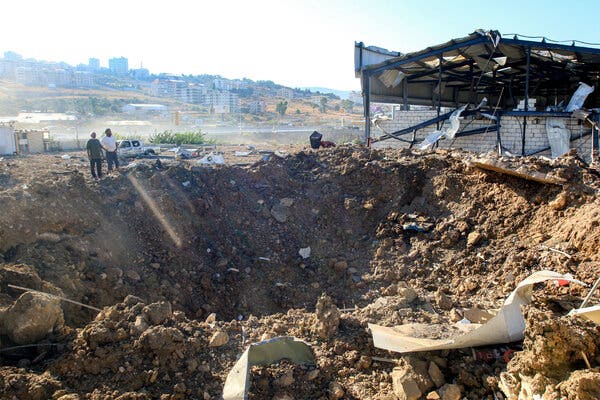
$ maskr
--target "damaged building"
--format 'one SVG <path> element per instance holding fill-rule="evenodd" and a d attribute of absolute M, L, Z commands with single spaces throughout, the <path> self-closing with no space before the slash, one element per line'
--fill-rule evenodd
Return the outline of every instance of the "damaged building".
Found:
<path fill-rule="evenodd" d="M 478 30 L 468 36 L 407 54 L 392 52 L 376 47 L 367 47 L 362 43 L 355 43 L 355 73 L 361 80 L 365 113 L 365 138 L 368 145 L 391 139 L 394 146 L 413 148 L 451 147 L 480 152 L 496 151 L 500 154 L 524 156 L 533 155 L 551 155 L 555 157 L 575 148 L 588 162 L 598 155 L 598 133 L 596 124 L 600 114 L 600 97 L 597 90 L 600 73 L 600 49 L 594 45 L 580 42 L 558 43 L 547 39 L 516 36 L 503 36 L 499 32 Z M 373 103 L 395 104 L 393 116 L 383 116 L 373 113 Z"/>

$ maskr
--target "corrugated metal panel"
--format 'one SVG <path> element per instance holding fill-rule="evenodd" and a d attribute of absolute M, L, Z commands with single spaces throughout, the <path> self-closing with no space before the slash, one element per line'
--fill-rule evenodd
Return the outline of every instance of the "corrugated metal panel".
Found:
<path fill-rule="evenodd" d="M 355 43 L 354 57 L 355 65 L 355 71 L 356 77 L 360 77 L 360 70 L 364 67 L 379 64 L 384 61 L 402 55 L 398 52 L 389 51 L 385 49 L 373 46 L 366 47 L 361 43 Z M 362 52 L 362 58 L 360 57 Z"/>

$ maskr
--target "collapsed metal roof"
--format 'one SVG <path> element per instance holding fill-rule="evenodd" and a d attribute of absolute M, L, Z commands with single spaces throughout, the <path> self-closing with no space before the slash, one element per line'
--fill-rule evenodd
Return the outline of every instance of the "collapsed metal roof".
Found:
<path fill-rule="evenodd" d="M 366 47 L 361 43 L 355 44 L 355 73 L 362 78 L 363 93 L 368 92 L 369 102 L 382 102 L 455 107 L 460 104 L 475 103 L 487 96 L 490 104 L 499 104 L 501 109 L 510 109 L 525 97 L 536 97 L 538 106 L 545 107 L 566 99 L 574 92 L 579 82 L 597 86 L 600 79 L 600 48 L 553 42 L 544 39 L 540 41 L 524 40 L 518 36 L 504 37 L 497 31 L 478 30 L 465 37 L 456 39 L 415 52 L 404 54 L 396 53 L 373 47 Z M 586 108 L 600 107 L 600 90 L 587 99 Z"/>

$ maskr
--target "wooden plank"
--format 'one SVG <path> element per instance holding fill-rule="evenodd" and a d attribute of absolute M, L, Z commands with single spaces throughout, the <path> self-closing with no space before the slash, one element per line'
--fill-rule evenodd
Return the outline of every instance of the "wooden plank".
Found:
<path fill-rule="evenodd" d="M 518 168 L 514 168 L 499 161 L 488 159 L 476 159 L 470 161 L 470 164 L 478 168 L 512 176 L 541 183 L 561 185 L 567 182 L 565 179 L 543 173 L 536 171 L 532 171 L 523 166 L 519 166 Z"/>

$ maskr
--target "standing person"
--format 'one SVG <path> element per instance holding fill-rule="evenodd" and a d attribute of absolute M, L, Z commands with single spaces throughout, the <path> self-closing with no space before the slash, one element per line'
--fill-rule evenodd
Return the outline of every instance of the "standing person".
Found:
<path fill-rule="evenodd" d="M 88 157 L 90 161 L 91 174 L 94 180 L 102 178 L 102 146 L 100 142 L 96 137 L 96 133 L 91 131 L 90 137 L 91 137 L 88 141 L 86 146 L 87 152 Z"/>
<path fill-rule="evenodd" d="M 117 145 L 115 137 L 113 136 L 110 128 L 105 129 L 105 136 L 102 138 L 101 143 L 106 153 L 107 166 L 109 174 L 113 168 L 113 163 L 117 171 L 119 168 L 119 163 L 117 153 Z"/>

